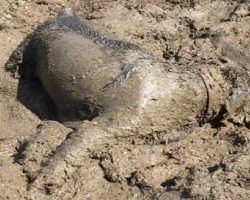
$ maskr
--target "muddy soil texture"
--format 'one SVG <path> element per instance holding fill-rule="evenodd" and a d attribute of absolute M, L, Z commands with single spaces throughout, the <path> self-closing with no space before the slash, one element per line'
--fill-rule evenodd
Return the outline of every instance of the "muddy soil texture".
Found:
<path fill-rule="evenodd" d="M 248 92 L 250 63 L 250 2 L 246 0 L 160 0 L 98 1 L 85 0 L 79 1 L 51 0 L 0 0 L 0 49 L 0 167 L 0 199 L 124 199 L 159 199 L 163 200 L 188 199 L 250 199 L 250 116 Z M 74 8 L 79 15 L 93 22 L 114 35 L 145 48 L 161 61 L 180 69 L 184 66 L 201 69 L 211 69 L 224 68 L 228 73 L 228 80 L 233 87 L 226 93 L 222 90 L 220 97 L 230 96 L 225 104 L 221 103 L 217 108 L 212 102 L 225 101 L 220 99 L 213 99 L 213 92 L 217 87 L 205 81 L 204 86 L 210 87 L 207 102 L 202 102 L 208 106 L 203 122 L 189 123 L 174 127 L 162 126 L 172 119 L 164 110 L 159 111 L 159 116 L 166 116 L 166 123 L 160 122 L 153 126 L 142 126 L 133 131 L 124 133 L 99 145 L 98 140 L 95 148 L 89 149 L 88 153 L 81 157 L 75 165 L 68 167 L 59 188 L 54 189 L 48 181 L 43 187 L 43 191 L 36 194 L 32 188 L 37 171 L 52 157 L 66 138 L 70 138 L 75 129 L 58 122 L 44 97 L 37 85 L 23 84 L 20 94 L 20 84 L 17 75 L 12 76 L 4 70 L 4 66 L 19 43 L 41 23 L 50 17 L 54 17 L 61 8 L 70 6 Z M 95 123 L 86 121 L 80 128 L 95 127 Z M 212 39 L 206 35 L 212 32 L 219 33 L 219 38 Z M 216 70 L 210 70 L 209 74 L 216 74 Z M 220 86 L 224 83 L 216 82 Z M 176 111 L 181 113 L 177 106 Z M 194 81 L 189 85 L 198 83 Z M 169 90 L 167 84 L 165 90 Z M 180 121 L 184 118 L 180 115 Z"/>

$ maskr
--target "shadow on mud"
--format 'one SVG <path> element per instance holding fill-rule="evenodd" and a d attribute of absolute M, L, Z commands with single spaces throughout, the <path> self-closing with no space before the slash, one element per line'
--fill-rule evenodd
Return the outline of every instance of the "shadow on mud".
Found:
<path fill-rule="evenodd" d="M 41 84 L 38 79 L 25 79 L 22 77 L 24 68 L 23 59 L 23 52 L 24 48 L 29 41 L 29 39 L 32 35 L 33 34 L 28 34 L 24 39 L 17 47 L 12 53 L 7 61 L 4 66 L 6 72 L 9 72 L 11 76 L 15 78 L 19 77 L 19 80 L 17 94 L 17 99 L 26 107 L 32 112 L 37 115 L 40 119 L 45 120 L 55 120 L 56 118 L 56 108 L 54 104 L 49 97 L 44 89 L 43 89 Z"/>
<path fill-rule="evenodd" d="M 19 79 L 18 89 L 17 94 L 17 99 L 26 107 L 34 113 L 40 118 L 43 120 L 45 119 L 48 120 L 55 120 L 56 118 L 56 109 L 53 103 L 45 91 L 42 87 L 39 81 L 35 80 L 25 80 Z"/>

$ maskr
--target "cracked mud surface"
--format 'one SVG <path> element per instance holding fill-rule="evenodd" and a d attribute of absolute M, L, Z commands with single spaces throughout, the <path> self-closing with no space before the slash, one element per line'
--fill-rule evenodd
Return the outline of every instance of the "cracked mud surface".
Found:
<path fill-rule="evenodd" d="M 184 1 L 173 0 L 141 1 L 132 0 L 128 1 L 59 1 L 41 0 L 32 1 L 0 0 L 0 10 L 2 14 L 0 18 L 0 66 L 0 191 L 0 199 L 148 199 L 250 199 L 250 139 L 248 107 L 238 107 L 237 102 L 231 106 L 227 114 L 222 112 L 210 123 L 206 123 L 199 128 L 196 124 L 171 130 L 161 127 L 141 127 L 131 133 L 111 139 L 108 143 L 89 150 L 75 165 L 64 163 L 67 168 L 63 186 L 55 191 L 51 184 L 45 185 L 45 195 L 32 193 L 31 186 L 41 166 L 46 165 L 47 160 L 51 158 L 64 139 L 70 137 L 73 130 L 55 121 L 53 115 L 47 107 L 42 94 L 38 91 L 37 86 L 26 85 L 23 87 L 39 98 L 34 99 L 30 96 L 20 95 L 27 103 L 26 107 L 17 100 L 18 80 L 11 77 L 9 73 L 4 72 L 3 66 L 12 52 L 28 33 L 47 18 L 55 15 L 61 7 L 66 5 L 76 7 L 77 13 L 103 27 L 118 36 L 145 48 L 160 58 L 176 65 L 214 65 L 222 63 L 237 67 L 249 68 L 250 39 L 250 1 L 218 1 L 202 0 Z M 196 34 L 197 30 L 209 28 L 221 33 L 221 39 L 211 41 L 205 37 L 205 33 Z M 36 110 L 40 117 L 30 111 L 31 110 Z M 248 97 L 243 97 L 240 101 L 244 101 Z"/>

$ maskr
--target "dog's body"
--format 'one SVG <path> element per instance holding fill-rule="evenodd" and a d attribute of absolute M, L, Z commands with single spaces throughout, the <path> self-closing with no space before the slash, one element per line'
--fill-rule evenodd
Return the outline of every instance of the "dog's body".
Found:
<path fill-rule="evenodd" d="M 42 83 L 43 87 L 56 106 L 58 112 L 59 120 L 64 122 L 73 121 L 80 121 L 86 119 L 92 119 L 98 116 L 104 119 L 111 119 L 112 123 L 125 124 L 132 124 L 148 120 L 152 123 L 165 121 L 169 114 L 159 111 L 169 106 L 168 98 L 175 92 L 176 87 L 176 83 L 175 79 L 179 77 L 178 73 L 165 74 L 169 69 L 163 64 L 157 61 L 145 50 L 134 44 L 120 40 L 112 39 L 111 37 L 99 32 L 95 26 L 88 21 L 80 18 L 70 13 L 65 12 L 57 17 L 49 20 L 40 25 L 28 39 L 25 45 L 24 50 L 21 72 L 21 77 L 25 79 L 38 79 Z"/>
<path fill-rule="evenodd" d="M 52 183 L 51 186 L 63 184 L 65 173 L 68 169 L 67 176 L 72 172 L 76 161 L 78 162 L 80 157 L 87 154 L 87 150 L 106 143 L 111 138 L 135 131 L 138 127 L 147 127 L 151 130 L 155 127 L 169 129 L 196 123 L 202 118 L 207 106 L 207 92 L 202 79 L 195 71 L 166 65 L 155 58 L 145 50 L 133 44 L 112 38 L 101 33 L 87 20 L 78 18 L 70 12 L 63 12 L 57 17 L 47 21 L 38 27 L 22 44 L 16 55 L 23 52 L 22 65 L 19 71 L 22 79 L 38 79 L 56 107 L 59 121 L 66 122 L 82 122 L 76 131 L 68 137 L 57 149 L 55 153 L 38 173 L 34 185 L 40 185 L 39 190 L 46 186 L 47 182 Z M 83 122 L 84 119 L 91 119 L 92 122 Z M 68 168 L 64 167 L 66 161 Z M 11 68 L 11 64 L 6 66 Z"/>

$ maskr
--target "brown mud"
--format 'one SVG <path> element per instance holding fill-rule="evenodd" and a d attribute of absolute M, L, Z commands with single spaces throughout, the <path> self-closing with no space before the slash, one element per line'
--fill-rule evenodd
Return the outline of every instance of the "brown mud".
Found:
<path fill-rule="evenodd" d="M 174 1 L 79 1 L 12 1 L 0 1 L 0 10 L 3 14 L 0 20 L 1 51 L 0 56 L 1 69 L 0 104 L 0 179 L 1 199 L 250 199 L 250 156 L 249 79 L 250 13 L 250 1 Z M 166 110 L 152 110 L 145 114 L 150 121 L 151 116 L 157 116 L 151 122 L 151 126 L 145 124 L 135 128 L 118 131 L 111 126 L 104 127 L 102 120 L 82 123 L 77 132 L 56 121 L 47 101 L 37 85 L 23 84 L 20 90 L 20 83 L 5 72 L 3 66 L 19 43 L 40 23 L 49 17 L 55 16 L 62 6 L 75 7 L 78 14 L 87 18 L 109 32 L 145 48 L 177 71 L 182 71 L 183 66 L 190 69 L 182 74 L 183 83 L 173 99 L 178 101 L 166 106 Z M 190 102 L 189 96 L 194 96 L 198 103 L 193 107 L 186 106 L 184 110 L 179 104 Z M 173 75 L 166 78 L 166 88 L 160 88 L 164 93 L 173 89 L 168 85 Z M 204 114 L 205 118 L 203 122 L 194 120 L 199 112 Z M 139 85 L 144 82 L 134 75 L 131 82 Z M 141 91 L 142 86 L 128 88 L 134 92 Z M 199 73 L 190 74 L 193 69 L 199 69 Z M 43 171 L 49 160 L 53 160 L 47 168 Z M 121 118 L 112 116 L 114 121 Z"/>

